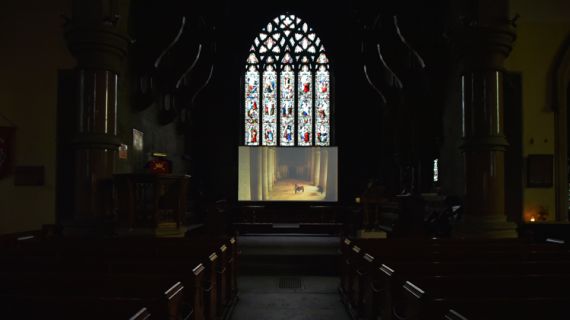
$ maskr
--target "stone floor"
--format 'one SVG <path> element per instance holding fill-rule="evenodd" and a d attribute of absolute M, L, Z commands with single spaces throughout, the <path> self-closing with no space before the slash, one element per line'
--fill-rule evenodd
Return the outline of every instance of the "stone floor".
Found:
<path fill-rule="evenodd" d="M 337 291 L 340 280 L 336 277 L 298 276 L 287 275 L 283 277 L 275 276 L 241 276 L 238 280 L 239 292 L 239 299 L 232 316 L 231 320 L 349 320 L 348 315 Z"/>
<path fill-rule="evenodd" d="M 232 315 L 231 320 L 275 320 L 279 319 L 290 320 L 348 320 L 349 318 L 338 292 L 339 280 L 336 264 L 338 257 L 339 237 L 333 237 L 292 235 L 272 235 L 240 236 L 239 244 L 241 253 L 240 260 L 240 274 L 238 278 L 239 298 Z"/>

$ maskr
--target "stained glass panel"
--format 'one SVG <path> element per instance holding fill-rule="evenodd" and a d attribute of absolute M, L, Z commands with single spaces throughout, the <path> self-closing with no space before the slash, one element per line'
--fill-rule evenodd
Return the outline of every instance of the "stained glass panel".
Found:
<path fill-rule="evenodd" d="M 285 66 L 280 76 L 280 95 L 281 93 L 280 102 L 280 145 L 285 146 L 294 146 L 294 133 L 295 129 L 294 118 L 294 109 L 295 111 L 294 100 L 295 80 L 294 73 L 290 66 Z"/>
<path fill-rule="evenodd" d="M 256 57 L 254 53 L 250 53 L 249 58 L 248 56 L 247 62 L 250 64 L 254 64 L 258 63 L 258 59 Z"/>
<path fill-rule="evenodd" d="M 245 76 L 245 145 L 255 146 L 259 145 L 259 77 L 259 73 L 254 67 L 250 67 Z"/>
<path fill-rule="evenodd" d="M 326 146 L 330 145 L 330 78 L 329 73 L 323 66 L 316 72 L 315 106 L 316 110 L 315 117 L 315 125 L 316 135 L 315 144 L 319 146 Z"/>
<path fill-rule="evenodd" d="M 272 66 L 268 66 L 266 70 L 263 73 L 263 112 L 262 116 L 263 122 L 263 141 L 262 145 L 267 146 L 275 146 L 277 143 L 277 114 L 277 75 Z"/>
<path fill-rule="evenodd" d="M 297 116 L 298 122 L 298 129 L 297 133 L 298 139 L 298 145 L 304 146 L 308 146 L 312 145 L 312 111 L 313 107 L 312 94 L 312 75 L 307 65 L 304 65 L 298 75 L 299 82 L 298 85 L 298 112 Z"/>

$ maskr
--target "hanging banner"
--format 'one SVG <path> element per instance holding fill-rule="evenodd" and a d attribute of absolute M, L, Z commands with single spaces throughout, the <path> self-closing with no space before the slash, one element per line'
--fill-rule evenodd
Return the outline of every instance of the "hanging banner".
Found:
<path fill-rule="evenodd" d="M 15 131 L 15 127 L 0 127 L 0 179 L 8 175 L 12 169 L 12 165 L 13 153 L 14 152 L 12 144 L 14 131 Z"/>

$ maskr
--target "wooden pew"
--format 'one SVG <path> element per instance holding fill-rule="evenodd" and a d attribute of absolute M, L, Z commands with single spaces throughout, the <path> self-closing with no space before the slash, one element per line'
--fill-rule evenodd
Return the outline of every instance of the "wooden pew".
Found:
<path fill-rule="evenodd" d="M 449 255 L 447 251 L 453 250 L 463 252 L 464 250 L 455 242 L 443 241 L 445 242 L 433 241 L 424 244 L 420 244 L 416 241 L 399 240 L 359 239 L 352 241 L 346 238 L 341 244 L 341 252 L 343 252 L 343 262 L 341 280 L 341 287 L 343 295 L 356 317 L 363 316 L 365 300 L 371 300 L 367 285 L 369 282 L 368 276 L 373 268 L 381 261 L 388 261 L 392 259 L 410 259 L 411 261 L 432 259 L 450 257 L 454 260 L 454 254 Z M 514 245 L 520 246 L 517 242 L 511 245 L 509 241 L 508 247 L 509 251 L 506 255 L 503 251 L 494 251 L 496 256 L 503 258 L 507 258 L 518 257 L 520 253 L 509 249 Z M 476 249 L 480 246 L 478 242 L 469 242 L 470 246 Z M 493 254 L 483 247 L 483 251 L 488 255 Z M 485 241 L 482 245 L 488 245 Z"/>
<path fill-rule="evenodd" d="M 23 301 L 43 301 L 58 298 L 65 300 L 70 298 L 85 302 L 101 300 L 108 301 L 110 306 L 115 305 L 120 306 L 125 305 L 129 307 L 136 306 L 145 306 L 155 319 L 183 319 L 189 316 L 192 310 L 183 304 L 184 288 L 180 282 L 173 282 L 171 278 L 167 277 L 140 275 L 106 275 L 86 273 L 53 274 L 39 273 L 0 273 L 0 280 L 2 284 L 0 291 L 0 303 L 4 304 L 11 299 L 15 301 L 19 299 Z M 3 307 L 9 308 L 9 304 Z"/>
<path fill-rule="evenodd" d="M 194 306 L 196 317 L 201 319 L 202 309 L 206 308 L 206 318 L 211 319 L 216 318 L 216 303 L 217 255 L 211 251 L 216 245 L 207 245 L 203 242 L 191 244 L 183 239 L 176 240 L 138 239 L 121 239 L 105 240 L 79 239 L 73 242 L 57 241 L 47 241 L 27 244 L 18 248 L 19 252 L 14 256 L 25 255 L 28 260 L 30 254 L 43 259 L 58 257 L 67 257 L 78 262 L 70 263 L 80 269 L 95 272 L 97 267 L 102 271 L 112 271 L 109 269 L 117 269 L 117 261 L 123 260 L 123 264 L 130 265 L 130 267 L 123 266 L 119 271 L 126 272 L 146 272 L 150 273 L 171 272 L 174 270 L 168 270 L 168 266 L 174 266 L 178 273 L 186 272 L 185 278 L 188 282 L 186 287 L 194 291 L 190 296 L 194 297 Z M 204 265 L 208 266 L 207 274 L 211 275 L 208 279 L 208 288 L 215 288 L 206 292 L 208 303 L 204 306 L 201 290 L 202 286 L 196 285 L 192 278 L 197 276 L 196 267 L 201 264 L 201 261 L 205 261 Z M 193 265 L 187 265 L 185 270 L 181 270 L 181 262 L 188 264 L 192 260 Z M 148 264 L 152 264 L 153 260 L 160 264 L 146 268 L 141 268 Z M 58 265 L 51 260 L 52 268 L 52 272 Z M 66 263 L 62 263 L 64 269 L 70 268 Z"/>
<path fill-rule="evenodd" d="M 441 255 L 441 250 L 448 251 L 450 247 L 454 248 L 458 251 L 464 250 L 463 246 L 467 245 L 471 247 L 495 245 L 500 245 L 502 248 L 511 252 L 513 246 L 520 247 L 526 243 L 516 240 L 499 241 L 495 240 L 487 241 L 460 241 L 447 239 L 429 240 L 421 242 L 416 240 L 402 239 L 393 240 L 389 239 L 358 239 L 352 240 L 348 238 L 343 238 L 341 242 L 341 253 L 343 257 L 343 264 L 341 267 L 341 288 L 350 296 L 353 281 L 356 276 L 356 268 L 360 258 L 358 257 L 368 254 L 376 259 L 379 263 L 383 262 L 382 259 L 393 259 L 397 257 L 407 258 L 411 260 L 420 260 L 424 258 L 431 258 L 431 255 Z M 500 252 L 496 253 L 504 258 L 504 255 Z M 423 253 L 423 257 L 418 255 Z M 519 253 L 511 253 L 511 255 Z"/>
<path fill-rule="evenodd" d="M 217 252 L 220 257 L 221 262 L 218 271 L 218 289 L 217 287 L 218 297 L 221 306 L 227 308 L 234 300 L 237 295 L 238 290 L 237 283 L 238 247 L 238 239 L 237 234 L 225 234 L 217 235 L 217 238 L 224 241 L 218 247 Z M 212 236 L 210 235 L 201 233 L 189 236 L 189 240 L 197 242 L 205 242 L 202 240 Z"/>
<path fill-rule="evenodd" d="M 352 262 L 352 257 L 350 251 L 352 248 L 352 241 L 347 238 L 342 239 L 340 246 L 341 258 L 340 270 L 341 280 L 340 291 L 343 296 L 347 296 L 351 289 L 351 284 L 349 283 L 350 279 L 349 276 L 353 267 L 351 266 Z"/>
<path fill-rule="evenodd" d="M 524 243 L 509 241 L 502 242 L 496 241 L 470 241 L 442 242 L 424 244 L 420 243 L 412 247 L 413 242 L 388 241 L 375 239 L 371 241 L 359 240 L 352 246 L 353 250 L 347 254 L 345 248 L 344 253 L 346 263 L 342 275 L 344 287 L 350 290 L 351 282 L 360 282 L 358 274 L 367 274 L 362 269 L 362 265 L 370 265 L 363 262 L 364 257 L 373 257 L 378 264 L 388 261 L 424 261 L 437 260 L 442 261 L 459 259 L 476 261 L 483 258 L 508 261 L 513 260 L 570 260 L 570 252 L 567 247 L 563 246 L 548 244 L 534 245 L 530 246 Z"/>
<path fill-rule="evenodd" d="M 396 319 L 403 318 L 410 320 L 431 319 L 442 319 L 449 309 L 471 300 L 475 301 L 487 299 L 524 300 L 533 297 L 551 302 L 561 298 L 566 302 L 570 297 L 567 288 L 570 283 L 570 275 L 549 274 L 550 275 L 492 275 L 444 276 L 417 278 L 406 282 L 402 288 L 404 299 L 401 303 L 394 303 L 392 311 L 393 315 Z"/>
<path fill-rule="evenodd" d="M 236 270 L 237 260 L 237 241 L 235 236 L 218 236 L 212 237 L 203 235 L 184 239 L 129 238 L 123 239 L 84 239 L 43 241 L 29 242 L 16 247 L 11 247 L 3 251 L 9 256 L 17 256 L 29 261 L 30 256 L 45 260 L 52 264 L 52 270 L 57 269 L 58 265 L 52 261 L 54 257 L 68 257 L 72 260 L 82 261 L 89 260 L 96 263 L 83 263 L 81 268 L 87 271 L 94 271 L 98 266 L 102 270 L 107 270 L 111 268 L 108 264 L 100 262 L 119 259 L 141 260 L 157 259 L 163 262 L 167 260 L 177 260 L 170 262 L 178 264 L 178 260 L 193 259 L 200 255 L 207 269 L 204 301 L 208 301 L 205 305 L 205 318 L 212 319 L 224 313 L 224 308 L 237 292 Z M 197 305 L 204 303 L 198 301 L 195 305 L 197 319 L 200 311 Z M 148 270 L 146 272 L 160 272 Z M 198 297 L 198 293 L 193 294 Z M 217 303 L 221 301 L 226 303 Z"/>
<path fill-rule="evenodd" d="M 448 311 L 442 319 L 449 320 L 500 320 L 509 319 L 532 320 L 538 319 L 561 320 L 568 319 L 568 305 L 570 305 L 570 299 L 566 297 L 548 298 L 534 297 L 526 298 L 492 298 L 470 299 L 456 299 L 448 300 L 454 307 Z"/>
<path fill-rule="evenodd" d="M 208 255 L 209 259 L 207 270 L 208 283 L 205 287 L 209 293 L 206 299 L 210 303 L 206 305 L 206 312 L 211 315 L 221 317 L 227 309 L 237 293 L 237 272 L 236 268 L 237 258 L 237 242 L 234 237 L 224 236 L 218 239 L 221 242 L 209 245 L 207 250 L 214 250 L 214 252 Z M 175 257 L 179 258 L 181 248 L 188 250 L 194 254 L 201 250 L 206 250 L 203 246 L 207 243 L 212 243 L 213 239 L 207 236 L 195 236 L 182 245 L 175 242 L 167 242 L 167 246 L 161 246 L 156 254 L 161 257 Z"/>
<path fill-rule="evenodd" d="M 379 272 L 373 274 L 370 284 L 370 293 L 372 301 L 368 306 L 368 319 L 375 319 L 375 316 L 381 313 L 386 320 L 391 318 L 390 310 L 393 308 L 392 300 L 402 300 L 402 294 L 400 289 L 406 281 L 419 277 L 431 277 L 455 275 L 460 275 L 464 276 L 473 275 L 479 276 L 484 275 L 515 275 L 546 274 L 550 273 L 557 274 L 570 274 L 570 260 L 563 263 L 556 261 L 527 261 L 523 262 L 513 261 L 509 262 L 505 261 L 493 262 L 495 261 L 484 261 L 480 262 L 420 262 L 416 263 L 406 262 L 401 263 L 393 262 L 388 265 L 383 265 L 379 268 Z"/>
<path fill-rule="evenodd" d="M 376 319 L 378 304 L 386 304 L 382 295 L 385 291 L 384 285 L 378 285 L 378 277 L 379 273 L 374 270 L 382 262 L 396 261 L 400 260 L 407 261 L 408 265 L 412 266 L 423 261 L 440 260 L 439 264 L 446 261 L 458 260 L 476 262 L 482 259 L 491 259 L 495 261 L 515 261 L 513 267 L 517 264 L 528 259 L 560 259 L 561 262 L 570 260 L 566 246 L 547 244 L 529 244 L 525 241 L 511 240 L 457 240 L 429 241 L 421 243 L 416 240 L 411 241 L 404 239 L 393 240 L 377 239 L 357 239 L 353 242 L 349 239 L 343 239 L 341 246 L 345 263 L 343 267 L 341 287 L 346 295 L 349 290 L 350 302 L 356 316 L 360 317 L 365 315 L 370 319 Z M 373 282 L 369 275 L 377 275 Z M 362 284 L 372 283 L 364 288 Z M 421 270 L 421 265 L 416 267 Z M 394 271 L 387 267 L 387 270 Z M 351 290 L 353 286 L 355 290 Z"/>
<path fill-rule="evenodd" d="M 0 268 L 4 272 L 17 276 L 37 273 L 40 269 L 43 276 L 58 276 L 62 274 L 79 272 L 90 275 L 118 275 L 137 276 L 143 278 L 168 278 L 174 281 L 179 281 L 183 284 L 186 293 L 184 299 L 185 303 L 191 306 L 194 314 L 194 319 L 214 319 L 216 315 L 216 304 L 215 295 L 212 296 L 210 290 L 203 288 L 204 279 L 207 275 L 202 263 L 179 260 L 166 261 L 150 260 L 116 260 L 104 261 L 95 259 L 91 261 L 85 260 L 80 262 L 74 261 L 44 261 L 40 260 L 32 264 L 30 259 L 24 263 L 19 262 L 13 263 L 4 263 Z M 205 302 L 206 298 L 210 300 L 213 296 L 214 300 Z M 215 281 L 216 273 L 212 273 Z"/>
<path fill-rule="evenodd" d="M 230 275 L 228 281 L 232 299 L 236 297 L 238 293 L 237 279 L 238 263 L 238 240 L 236 236 L 230 238 L 230 258 L 228 262 L 230 270 Z"/>
<path fill-rule="evenodd" d="M 203 265 L 197 261 L 179 260 L 170 261 L 148 260 L 127 260 L 123 261 L 107 261 L 110 274 L 125 274 L 136 275 L 142 277 L 158 277 L 175 281 L 180 281 L 185 288 L 186 295 L 184 300 L 191 306 L 194 314 L 193 319 L 215 319 L 217 306 L 216 295 L 211 293 L 212 288 L 204 287 L 204 283 L 212 286 L 211 281 L 216 279 L 214 272 L 207 273 Z M 209 278 L 209 280 L 204 279 Z"/>
<path fill-rule="evenodd" d="M 6 258 L 0 259 L 4 264 L 0 266 L 0 270 L 15 272 L 32 272 L 40 270 L 44 272 L 76 272 L 80 271 L 93 273 L 163 275 L 169 275 L 184 283 L 186 290 L 188 303 L 192 305 L 196 319 L 214 319 L 217 313 L 216 292 L 210 288 L 216 285 L 217 276 L 215 271 L 217 256 L 214 251 L 208 258 L 202 258 L 208 251 L 199 251 L 198 257 L 190 255 L 181 255 L 176 252 L 171 252 L 163 248 L 159 254 L 150 250 L 135 254 L 131 251 L 122 257 L 118 257 L 114 252 L 108 255 L 103 251 L 86 249 L 80 256 L 74 256 L 72 251 L 62 255 L 27 257 L 19 257 L 15 260 L 9 262 Z M 208 271 L 204 268 L 202 261 L 208 261 L 204 265 L 208 265 Z M 209 284 L 205 289 L 203 285 L 205 281 Z M 86 246 L 95 246 L 92 242 Z"/>
<path fill-rule="evenodd" d="M 13 233 L 12 233 L 0 235 L 0 246 L 8 245 L 22 241 L 25 241 L 33 239 L 38 239 L 42 237 L 42 231 L 40 230 L 33 230 L 29 231 Z"/>
<path fill-rule="evenodd" d="M 123 300 L 118 303 L 112 300 L 97 299 L 81 297 L 35 296 L 2 296 L 0 303 L 2 310 L 2 317 L 6 319 L 48 319 L 71 320 L 81 319 L 84 320 L 148 320 L 152 319 L 151 315 L 148 309 L 144 307 L 140 307 L 138 301 L 131 302 L 127 300 Z"/>

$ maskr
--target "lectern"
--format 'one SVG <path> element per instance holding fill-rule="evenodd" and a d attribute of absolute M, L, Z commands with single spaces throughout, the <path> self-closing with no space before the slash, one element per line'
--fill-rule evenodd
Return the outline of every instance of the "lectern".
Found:
<path fill-rule="evenodd" d="M 161 222 L 175 222 L 177 228 L 179 228 L 181 220 L 186 210 L 187 204 L 187 191 L 189 176 L 185 175 L 171 174 L 131 173 L 127 174 L 114 174 L 114 181 L 116 194 L 116 209 L 118 222 L 120 226 L 129 228 L 144 227 L 151 227 L 156 228 Z"/>

